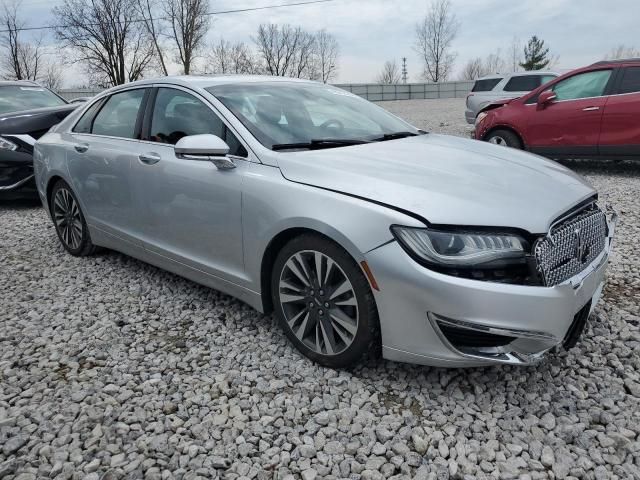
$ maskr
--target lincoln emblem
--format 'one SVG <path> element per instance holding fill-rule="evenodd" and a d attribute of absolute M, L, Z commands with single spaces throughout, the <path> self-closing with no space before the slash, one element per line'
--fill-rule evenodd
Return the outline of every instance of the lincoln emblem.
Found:
<path fill-rule="evenodd" d="M 588 254 L 588 246 L 581 235 L 580 236 L 581 230 L 577 228 L 574 233 L 576 244 L 576 250 L 575 254 L 577 259 L 583 264 Z"/>

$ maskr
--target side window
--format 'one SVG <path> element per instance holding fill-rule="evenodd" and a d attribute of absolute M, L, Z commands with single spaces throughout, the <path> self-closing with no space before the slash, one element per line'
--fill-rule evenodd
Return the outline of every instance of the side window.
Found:
<path fill-rule="evenodd" d="M 604 92 L 612 72 L 611 70 L 599 70 L 589 72 L 581 73 L 565 79 L 555 84 L 553 90 L 557 96 L 557 100 L 569 100 L 594 97 L 602 96 Z"/>
<path fill-rule="evenodd" d="M 541 76 L 540 85 L 543 85 L 553 80 L 558 77 L 555 75 L 543 75 Z"/>
<path fill-rule="evenodd" d="M 492 78 L 490 79 L 476 80 L 471 92 L 480 92 L 491 91 L 503 78 Z"/>
<path fill-rule="evenodd" d="M 527 92 L 533 90 L 541 85 L 541 75 L 519 75 L 511 78 L 504 87 L 504 91 L 515 92 Z"/>
<path fill-rule="evenodd" d="M 231 155 L 246 157 L 248 153 L 238 140 L 211 108 L 193 96 L 180 90 L 168 88 L 159 88 L 156 98 L 150 128 L 150 137 L 146 140 L 174 145 L 182 138 L 186 136 L 202 134 L 213 134 L 223 139 L 229 146 Z"/>
<path fill-rule="evenodd" d="M 132 139 L 135 138 L 135 128 L 140 107 L 145 93 L 145 89 L 137 89 L 114 94 L 106 102 L 95 118 L 91 132 L 93 134 L 119 137 Z"/>
<path fill-rule="evenodd" d="M 622 79 L 619 86 L 617 93 L 620 94 L 629 93 L 640 92 L 640 67 L 629 67 L 624 69 Z"/>
<path fill-rule="evenodd" d="M 96 102 L 87 109 L 79 120 L 74 127 L 72 131 L 76 133 L 90 133 L 93 125 L 93 121 L 97 113 L 100 109 L 104 103 L 104 99 Z"/>

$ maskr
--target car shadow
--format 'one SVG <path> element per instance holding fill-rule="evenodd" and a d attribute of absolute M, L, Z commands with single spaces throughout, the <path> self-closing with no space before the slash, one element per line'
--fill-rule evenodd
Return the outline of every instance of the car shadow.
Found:
<path fill-rule="evenodd" d="M 635 177 L 640 176 L 640 159 L 636 160 L 621 160 L 585 159 L 573 159 L 569 160 L 558 160 L 558 162 L 579 174 L 608 175 L 631 177 Z"/>

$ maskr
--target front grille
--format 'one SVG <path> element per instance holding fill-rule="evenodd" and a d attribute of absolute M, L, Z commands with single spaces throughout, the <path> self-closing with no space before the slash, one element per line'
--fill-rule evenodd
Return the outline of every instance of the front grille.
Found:
<path fill-rule="evenodd" d="M 553 286 L 561 283 L 583 271 L 604 249 L 607 233 L 607 223 L 605 214 L 593 204 L 592 206 L 579 212 L 574 216 L 553 227 L 549 235 L 539 240 L 535 245 L 534 250 L 538 271 L 545 286 Z"/>

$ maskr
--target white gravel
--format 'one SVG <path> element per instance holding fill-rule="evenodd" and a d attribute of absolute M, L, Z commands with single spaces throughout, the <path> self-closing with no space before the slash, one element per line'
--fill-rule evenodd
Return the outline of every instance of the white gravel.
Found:
<path fill-rule="evenodd" d="M 109 252 L 78 260 L 64 253 L 42 208 L 11 202 L 0 207 L 0 478 L 104 479 L 289 478 L 322 478 L 521 479 L 640 479 L 640 257 L 636 251 L 640 232 L 640 164 L 574 163 L 622 214 L 608 287 L 582 342 L 573 350 L 552 355 L 538 367 L 446 370 L 381 361 L 346 372 L 320 368 L 297 354 L 271 320 L 233 299 L 117 253 Z M 432 131 L 465 132 L 459 101 L 386 102 L 385 106 Z"/>

